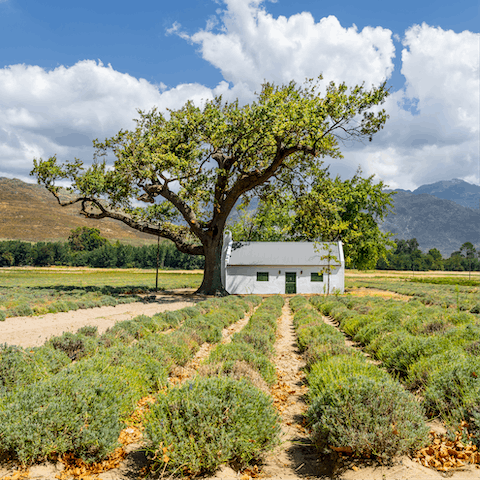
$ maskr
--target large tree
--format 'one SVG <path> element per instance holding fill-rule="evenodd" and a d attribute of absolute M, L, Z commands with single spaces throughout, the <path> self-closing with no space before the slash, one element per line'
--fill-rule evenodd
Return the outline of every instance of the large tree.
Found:
<path fill-rule="evenodd" d="M 276 188 L 279 195 L 292 182 L 301 183 L 315 175 L 324 157 L 341 158 L 340 141 L 369 139 L 383 127 L 387 117 L 384 110 L 376 107 L 384 102 L 388 92 L 384 84 L 367 90 L 362 85 L 349 89 L 344 85 L 329 84 L 323 96 L 316 80 L 309 80 L 301 87 L 294 82 L 279 87 L 265 82 L 255 102 L 241 107 L 238 101 L 224 103 L 220 96 L 206 102 L 200 108 L 189 101 L 181 108 L 164 115 L 155 109 L 149 112 L 140 112 L 135 129 L 119 133 L 103 142 L 95 141 L 96 150 L 93 164 L 87 168 L 77 159 L 60 165 L 55 155 L 47 160 L 35 159 L 32 173 L 57 199 L 61 206 L 79 203 L 81 213 L 89 218 L 96 219 L 108 217 L 118 220 L 135 229 L 172 240 L 181 252 L 205 256 L 204 279 L 197 293 L 212 294 L 226 294 L 221 279 L 221 250 L 224 230 L 228 216 L 239 199 L 253 189 Z M 63 198 L 55 182 L 60 179 L 68 179 L 75 198 Z M 106 162 L 111 152 L 115 158 L 112 169 Z M 141 201 L 150 204 L 145 207 L 137 206 Z"/>

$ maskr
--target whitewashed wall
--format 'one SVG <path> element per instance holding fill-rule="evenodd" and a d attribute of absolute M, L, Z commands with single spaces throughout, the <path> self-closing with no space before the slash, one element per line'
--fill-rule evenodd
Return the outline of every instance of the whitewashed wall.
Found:
<path fill-rule="evenodd" d="M 321 294 L 326 293 L 327 285 L 327 274 L 324 272 L 323 282 L 311 282 L 311 273 L 319 273 L 319 268 L 309 266 L 305 267 L 299 266 L 295 267 L 289 266 L 263 267 L 265 266 L 227 266 L 225 282 L 226 290 L 231 294 L 285 294 L 285 272 L 296 272 L 296 284 L 297 294 Z M 338 267 L 333 269 L 330 278 L 330 293 L 337 291 L 344 293 L 344 267 Z M 269 281 L 257 281 L 257 272 L 269 272 Z"/>

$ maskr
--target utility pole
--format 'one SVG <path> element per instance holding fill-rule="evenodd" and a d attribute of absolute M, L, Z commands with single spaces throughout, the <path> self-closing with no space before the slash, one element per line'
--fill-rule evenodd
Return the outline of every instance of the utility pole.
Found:
<path fill-rule="evenodd" d="M 159 264 L 159 246 L 160 238 L 158 235 L 157 240 L 157 249 L 156 268 L 156 279 L 155 288 L 155 292 L 158 292 L 158 282 Z"/>

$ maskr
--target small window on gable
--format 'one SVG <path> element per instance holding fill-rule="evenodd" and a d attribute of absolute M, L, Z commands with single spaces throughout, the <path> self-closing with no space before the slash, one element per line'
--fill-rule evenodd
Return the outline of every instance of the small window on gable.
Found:
<path fill-rule="evenodd" d="M 323 274 L 322 274 L 315 272 L 313 273 L 311 273 L 311 282 L 323 282 Z"/>
<path fill-rule="evenodd" d="M 267 272 L 257 272 L 257 281 L 269 281 L 269 273 Z"/>

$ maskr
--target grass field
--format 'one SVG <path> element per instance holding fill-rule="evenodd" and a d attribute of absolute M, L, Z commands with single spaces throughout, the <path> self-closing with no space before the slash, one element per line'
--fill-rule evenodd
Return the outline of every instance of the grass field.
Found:
<path fill-rule="evenodd" d="M 0 287 L 10 287 L 14 286 L 25 287 L 55 287 L 59 286 L 92 287 L 96 286 L 121 287 L 134 287 L 152 290 L 155 286 L 155 271 L 138 269 L 100 269 L 76 267 L 48 267 L 44 268 L 26 267 L 19 268 L 0 268 Z M 184 271 L 168 270 L 159 272 L 159 290 L 167 290 L 181 288 L 199 288 L 203 274 L 200 270 Z"/>
<path fill-rule="evenodd" d="M 99 269 L 79 267 L 47 267 L 43 268 L 25 267 L 15 268 L 0 268 L 0 321 L 8 316 L 29 315 L 36 315 L 107 305 L 137 301 L 137 295 L 152 292 L 155 288 L 155 271 L 138 269 Z M 417 297 L 424 303 L 442 305 L 457 305 L 461 308 L 469 310 L 478 303 L 480 272 L 472 273 L 469 285 L 467 272 L 415 272 L 412 277 L 412 272 L 382 271 L 366 271 L 346 270 L 346 287 L 351 290 L 358 287 L 375 288 Z M 200 286 L 203 274 L 202 270 L 186 271 L 168 270 L 159 272 L 158 289 L 164 291 L 186 288 L 196 289 Z"/>
<path fill-rule="evenodd" d="M 53 268 L 0 268 L 0 321 L 10 316 L 31 315 L 38 315 L 98 306 L 113 305 L 132 302 L 139 300 L 138 294 L 147 293 L 155 289 L 155 271 L 151 270 L 129 269 L 110 269 L 66 268 L 57 267 Z M 202 279 L 202 273 L 198 271 L 163 271 L 159 273 L 158 284 L 159 290 L 165 291 L 184 288 L 198 288 Z"/>
<path fill-rule="evenodd" d="M 347 291 L 354 293 L 356 289 L 360 288 L 384 290 L 416 298 L 426 305 L 437 305 L 447 307 L 455 307 L 460 310 L 469 310 L 476 314 L 480 308 L 480 277 L 474 277 L 469 281 L 467 276 L 458 276 L 448 275 L 440 276 L 436 275 L 432 276 L 425 275 L 412 277 L 373 275 L 347 275 L 345 284 Z"/>

